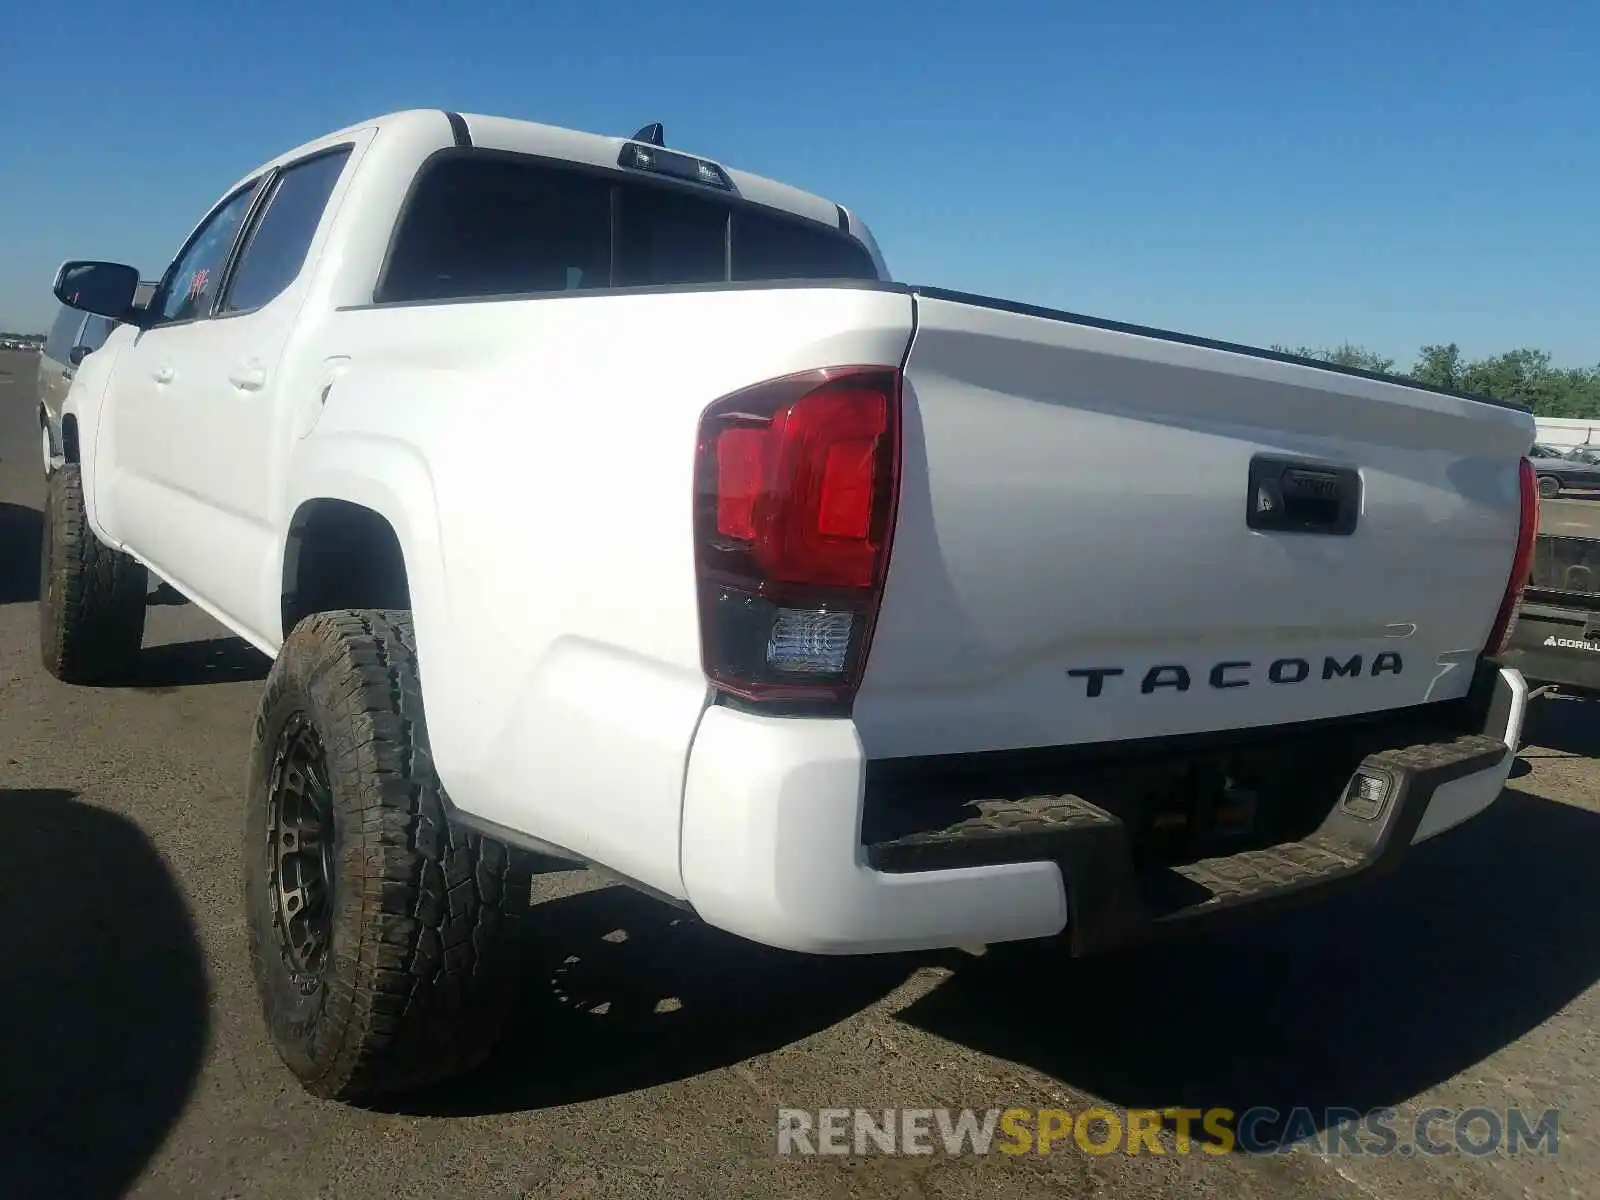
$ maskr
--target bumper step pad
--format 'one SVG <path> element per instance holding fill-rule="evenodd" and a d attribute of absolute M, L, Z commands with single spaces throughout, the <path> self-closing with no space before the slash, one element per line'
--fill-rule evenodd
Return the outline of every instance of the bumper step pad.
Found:
<path fill-rule="evenodd" d="M 1060 865 L 1068 895 L 1068 926 L 1063 935 L 1076 955 L 1097 952 L 1154 937 L 1239 908 L 1253 910 L 1326 893 L 1339 885 L 1393 869 L 1409 845 L 1436 790 L 1445 783 L 1498 766 L 1510 751 L 1502 741 L 1489 736 L 1473 735 L 1385 750 L 1366 756 L 1358 770 L 1387 780 L 1387 793 L 1377 810 L 1353 811 L 1337 802 L 1319 826 L 1304 839 L 1166 866 L 1141 866 L 1136 862 L 1131 835 L 1119 817 L 1075 795 L 1039 795 L 1016 800 L 980 801 L 967 807 L 973 814 L 947 825 L 865 845 L 868 865 L 886 872 L 929 871 L 1031 861 L 1055 861 Z"/>

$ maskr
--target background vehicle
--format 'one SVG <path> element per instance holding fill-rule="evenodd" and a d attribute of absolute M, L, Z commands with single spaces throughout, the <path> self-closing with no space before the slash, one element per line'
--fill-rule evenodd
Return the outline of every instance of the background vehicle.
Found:
<path fill-rule="evenodd" d="M 231 186 L 184 243 L 144 312 L 129 310 L 134 268 L 90 261 L 63 265 L 56 295 L 142 327 L 84 360 L 63 417 L 82 453 L 50 478 L 41 655 L 58 678 L 107 680 L 134 668 L 148 568 L 274 659 L 255 727 L 247 797 L 246 913 L 257 986 L 275 1047 L 306 1088 L 339 1098 L 416 1085 L 478 1062 L 504 1016 L 510 982 L 499 934 L 528 911 L 527 851 L 596 866 L 729 932 L 796 952 L 871 953 L 1064 936 L 1079 954 L 1182 929 L 1245 906 L 1298 900 L 1394 867 L 1409 846 L 1478 814 L 1500 794 L 1527 696 L 1520 674 L 1494 665 L 1527 573 L 1537 507 L 1526 410 L 1285 355 L 892 281 L 869 231 L 841 205 L 662 146 L 658 127 L 626 140 L 433 110 L 382 117 L 294 149 Z M 1132 443 L 1163 468 L 1130 494 L 1121 449 Z"/>
<path fill-rule="evenodd" d="M 41 429 L 41 451 L 44 468 L 48 474 L 62 457 L 61 416 L 65 399 L 76 371 L 83 358 L 99 348 L 119 322 L 100 315 L 83 312 L 63 304 L 42 347 L 38 367 L 39 418 Z M 134 299 L 135 307 L 147 303 L 157 285 L 147 282 L 140 284 Z"/>
<path fill-rule="evenodd" d="M 1507 650 L 1498 661 L 1518 669 L 1532 682 L 1557 685 L 1566 690 L 1600 694 L 1600 538 L 1541 534 L 1537 540 L 1532 574 Z"/>
<path fill-rule="evenodd" d="M 1539 494 L 1546 498 L 1554 498 L 1565 492 L 1590 494 L 1600 490 L 1600 466 L 1569 457 L 1567 453 L 1547 445 L 1535 443 L 1529 451 L 1536 473 Z"/>
<path fill-rule="evenodd" d="M 85 313 L 63 304 L 52 326 L 40 354 L 38 366 L 38 393 L 40 405 L 41 449 L 45 470 L 50 471 L 61 458 L 61 412 L 73 377 L 82 359 L 101 346 L 116 322 L 100 315 Z"/>

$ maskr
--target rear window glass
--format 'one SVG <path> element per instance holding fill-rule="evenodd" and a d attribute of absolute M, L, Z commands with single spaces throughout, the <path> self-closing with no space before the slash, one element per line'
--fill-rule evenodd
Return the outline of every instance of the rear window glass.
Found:
<path fill-rule="evenodd" d="M 775 279 L 875 278 L 876 271 L 868 255 L 857 240 L 824 231 L 807 222 L 749 210 L 734 214 L 732 249 L 732 279 L 741 281 Z"/>
<path fill-rule="evenodd" d="M 378 300 L 419 300 L 565 290 L 570 288 L 606 286 L 610 272 L 610 185 L 603 179 L 500 158 L 464 157 L 435 162 L 417 183 L 403 216 Z"/>
<path fill-rule="evenodd" d="M 721 282 L 727 279 L 727 205 L 699 195 L 644 186 L 619 189 L 615 286 L 632 286 Z"/>
<path fill-rule="evenodd" d="M 858 241 L 822 224 L 732 205 L 718 195 L 589 173 L 522 158 L 483 152 L 443 157 L 424 169 L 402 214 L 388 265 L 375 297 L 378 302 L 557 292 L 576 289 L 810 278 L 876 278 L 874 263 Z"/>

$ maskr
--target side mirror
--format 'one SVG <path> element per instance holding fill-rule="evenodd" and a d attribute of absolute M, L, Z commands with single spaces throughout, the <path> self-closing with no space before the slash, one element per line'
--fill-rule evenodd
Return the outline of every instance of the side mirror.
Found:
<path fill-rule="evenodd" d="M 84 358 L 91 352 L 91 348 L 86 345 L 80 344 L 72 347 L 69 352 L 68 359 L 70 365 L 75 367 L 81 364 Z"/>
<path fill-rule="evenodd" d="M 59 269 L 52 290 L 58 300 L 69 307 L 115 320 L 122 320 L 129 315 L 140 280 L 137 269 L 123 264 L 98 261 L 75 260 L 67 262 Z"/>

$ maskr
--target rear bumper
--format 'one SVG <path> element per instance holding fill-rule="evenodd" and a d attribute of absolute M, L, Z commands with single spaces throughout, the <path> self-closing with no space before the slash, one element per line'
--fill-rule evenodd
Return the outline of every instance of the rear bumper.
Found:
<path fill-rule="evenodd" d="M 1500 793 L 1520 738 L 1527 688 L 1519 672 L 1502 668 L 1488 681 L 1492 690 L 1482 731 L 1384 750 L 1362 761 L 1392 783 L 1378 812 L 1358 815 L 1336 806 L 1312 834 L 1297 841 L 1158 870 L 1136 867 L 1128 834 L 1117 816 L 1072 796 L 1032 797 L 1020 823 L 1035 861 L 990 861 L 953 867 L 930 852 L 930 869 L 915 869 L 918 846 L 947 847 L 949 831 L 915 844 L 863 845 L 867 769 L 861 743 L 850 720 L 769 719 L 718 707 L 706 712 L 693 745 L 686 782 L 682 850 L 683 878 L 690 904 L 706 923 L 762 943 L 803 952 L 849 954 L 968 946 L 1066 935 L 1075 953 L 1097 951 L 1193 925 L 1237 910 L 1308 898 L 1395 867 L 1407 848 L 1483 812 Z M 985 838 L 958 834 L 969 845 Z"/>

